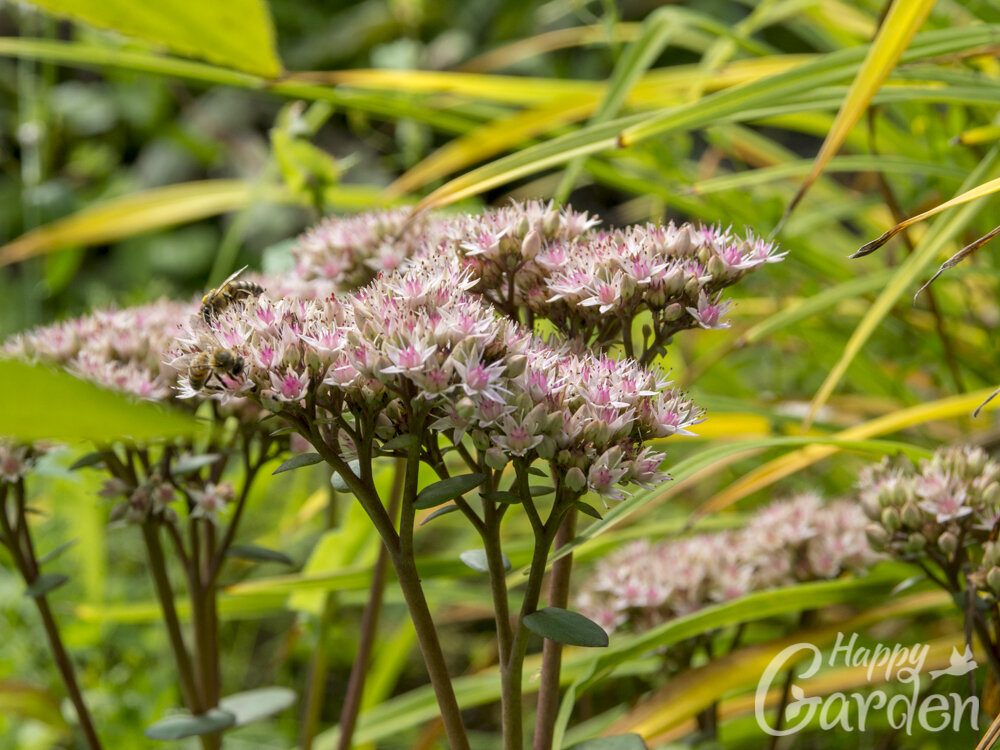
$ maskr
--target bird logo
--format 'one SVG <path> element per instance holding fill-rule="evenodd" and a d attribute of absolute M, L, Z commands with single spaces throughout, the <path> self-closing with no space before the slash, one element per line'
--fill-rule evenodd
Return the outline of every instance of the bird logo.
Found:
<path fill-rule="evenodd" d="M 933 680 L 942 675 L 962 676 L 970 672 L 977 667 L 971 648 L 967 644 L 964 653 L 960 653 L 956 647 L 953 647 L 949 667 L 941 670 L 933 670 L 929 673 Z"/>

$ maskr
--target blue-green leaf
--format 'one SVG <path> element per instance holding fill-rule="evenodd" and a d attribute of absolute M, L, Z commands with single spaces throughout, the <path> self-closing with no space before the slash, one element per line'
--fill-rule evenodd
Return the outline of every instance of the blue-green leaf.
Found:
<path fill-rule="evenodd" d="M 555 607 L 547 607 L 527 615 L 524 619 L 524 625 L 534 633 L 563 644 L 588 647 L 606 647 L 609 643 L 608 635 L 601 626 L 578 613 Z"/>
<path fill-rule="evenodd" d="M 441 480 L 430 485 L 419 492 L 414 504 L 417 509 L 428 509 L 460 496 L 480 485 L 487 478 L 485 474 L 479 473 L 471 473 Z"/>
<path fill-rule="evenodd" d="M 283 463 L 271 473 L 275 475 L 302 467 L 321 463 L 323 460 L 319 453 L 310 452 L 295 455 Z"/>
<path fill-rule="evenodd" d="M 217 709 L 211 709 L 205 713 L 200 715 L 181 714 L 167 717 L 155 723 L 144 730 L 144 736 L 150 740 L 171 741 L 217 732 L 234 726 L 236 720 L 234 715 L 230 712 Z"/>
<path fill-rule="evenodd" d="M 271 716 L 285 710 L 293 705 L 297 697 L 295 691 L 282 687 L 265 687 L 247 691 L 222 698 L 219 703 L 220 708 L 224 711 L 235 717 L 235 727 L 243 726 Z"/>

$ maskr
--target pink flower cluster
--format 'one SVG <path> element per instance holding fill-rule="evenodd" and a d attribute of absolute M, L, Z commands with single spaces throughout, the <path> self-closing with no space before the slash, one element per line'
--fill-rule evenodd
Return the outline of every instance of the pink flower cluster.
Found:
<path fill-rule="evenodd" d="M 884 459 L 878 464 L 866 468 L 859 477 L 858 495 L 862 508 L 872 522 L 866 530 L 872 547 L 904 559 L 924 558 L 944 569 L 972 569 L 970 576 L 980 589 L 993 597 L 1000 597 L 1000 550 L 992 539 L 1000 519 L 1000 464 L 978 446 L 952 446 L 938 449 L 931 459 L 924 459 L 915 464 L 907 458 Z"/>
<path fill-rule="evenodd" d="M 381 272 L 392 272 L 402 267 L 405 261 L 419 252 L 426 246 L 430 224 L 425 215 L 412 216 L 409 208 L 365 213 L 349 217 L 333 217 L 325 219 L 302 234 L 291 251 L 295 261 L 295 269 L 289 280 L 317 284 L 317 289 L 341 292 L 353 291 L 367 284 Z"/>
<path fill-rule="evenodd" d="M 80 377 L 102 386 L 146 399 L 163 400 L 172 396 L 177 373 L 162 361 L 164 353 L 176 338 L 180 322 L 196 312 L 199 306 L 193 302 L 179 302 L 162 299 L 149 304 L 118 310 L 106 310 L 39 328 L 15 336 L 3 345 L 0 355 L 60 366 Z"/>
<path fill-rule="evenodd" d="M 844 572 L 864 569 L 879 559 L 865 541 L 865 516 L 853 501 L 836 501 L 825 506 L 817 495 L 805 494 L 789 500 L 775 502 L 757 511 L 744 528 L 655 543 L 645 540 L 632 542 L 601 560 L 576 596 L 579 609 L 609 632 L 619 629 L 645 630 L 713 603 L 731 600 L 752 592 L 805 581 L 836 578 Z"/>
<path fill-rule="evenodd" d="M 214 397 L 247 396 L 284 415 L 300 416 L 313 406 L 325 410 L 327 424 L 356 413 L 375 417 L 375 437 L 385 442 L 410 430 L 407 419 L 412 403 L 426 411 L 425 424 L 436 433 L 445 433 L 457 444 L 466 433 L 494 464 L 514 456 L 555 460 L 576 492 L 588 488 L 606 498 L 621 498 L 621 485 L 651 486 L 665 477 L 657 470 L 664 456 L 643 445 L 646 440 L 683 432 L 701 420 L 701 412 L 658 375 L 627 359 L 614 359 L 548 344 L 497 313 L 486 301 L 467 292 L 476 283 L 467 272 L 422 266 L 383 276 L 349 297 L 318 300 L 257 298 L 238 301 L 206 325 L 198 315 L 191 317 L 170 367 L 183 373 L 193 356 L 222 347 L 242 357 L 245 364 L 240 374 L 220 376 Z M 337 439 L 343 456 L 355 452 L 350 431 L 343 428 Z M 180 378 L 181 394 L 189 397 L 206 393 L 193 390 L 185 375 Z"/>
<path fill-rule="evenodd" d="M 621 230 L 601 230 L 595 217 L 537 201 L 512 205 L 475 215 L 418 217 L 411 220 L 405 211 L 369 214 L 347 219 L 329 219 L 301 237 L 293 252 L 297 262 L 294 275 L 301 281 L 332 279 L 342 291 L 364 284 L 378 270 L 389 270 L 409 262 L 428 267 L 446 266 L 466 270 L 476 282 L 471 291 L 482 295 L 510 318 L 547 317 L 565 335 L 598 345 L 642 312 L 651 315 L 650 346 L 663 343 L 674 332 L 692 327 L 723 328 L 731 302 L 721 299 L 721 291 L 761 265 L 782 260 L 774 245 L 752 235 L 741 237 L 721 228 L 648 224 Z"/>

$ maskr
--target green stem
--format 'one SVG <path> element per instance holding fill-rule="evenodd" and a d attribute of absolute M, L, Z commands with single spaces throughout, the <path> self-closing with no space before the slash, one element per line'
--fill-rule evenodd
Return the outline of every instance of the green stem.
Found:
<path fill-rule="evenodd" d="M 543 643 L 543 654 L 533 746 L 533 750 L 551 750 L 553 741 L 555 724 L 558 713 L 562 648 L 562 643 L 546 638 Z M 569 554 L 553 562 L 550 572 L 548 602 L 551 606 L 565 609 L 568 604 L 573 555 Z M 560 525 L 555 538 L 554 546 L 557 550 L 570 543 L 575 535 L 577 513 L 575 509 L 571 509 Z"/>
<path fill-rule="evenodd" d="M 192 714 L 201 714 L 204 710 L 204 702 L 196 687 L 189 653 L 184 641 L 178 616 L 175 608 L 173 591 L 167 575 L 165 559 L 157 528 L 148 524 L 143 524 L 142 529 L 150 570 L 163 615 L 179 678 L 182 695 L 186 706 Z"/>
<path fill-rule="evenodd" d="M 102 747 L 91 716 L 85 702 L 77 680 L 72 662 L 64 645 L 55 619 L 45 596 L 39 595 L 33 598 L 40 615 L 53 657 L 67 692 L 76 712 L 81 731 L 90 750 L 101 750 Z M 6 491 L 0 497 L 0 530 L 17 568 L 29 588 L 38 577 L 38 566 L 33 554 L 27 556 L 21 549 L 16 535 L 10 525 L 7 514 Z M 27 536 L 27 524 L 23 513 L 19 513 L 18 524 Z"/>
<path fill-rule="evenodd" d="M 369 665 L 375 641 L 387 577 L 387 570 L 389 559 L 388 549 L 383 545 L 380 550 L 374 569 L 368 597 L 362 618 L 359 643 L 350 674 L 344 702 L 339 721 L 339 731 L 338 750 L 349 750 L 360 709 Z M 397 460 L 394 467 L 393 486 L 390 498 L 388 513 L 393 518 L 398 514 L 402 495 L 406 466 L 404 462 Z"/>

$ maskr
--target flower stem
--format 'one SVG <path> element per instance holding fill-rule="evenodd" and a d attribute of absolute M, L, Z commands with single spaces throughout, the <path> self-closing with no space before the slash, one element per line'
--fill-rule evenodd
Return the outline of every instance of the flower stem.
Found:
<path fill-rule="evenodd" d="M 75 710 L 81 731 L 90 750 L 101 750 L 101 744 L 78 683 L 73 665 L 61 637 L 57 624 L 44 594 L 32 597 L 39 612 L 51 651 L 65 688 Z M 39 567 L 34 556 L 23 508 L 23 485 L 16 488 L 20 495 L 16 523 L 28 541 L 23 551 L 17 533 L 11 527 L 7 513 L 6 500 L 6 487 L 0 497 L 0 533 L 25 583 L 30 587 L 38 579 Z"/>
<path fill-rule="evenodd" d="M 551 750 L 553 741 L 555 724 L 558 712 L 562 648 L 562 643 L 546 638 L 543 644 L 543 655 L 533 745 L 533 750 Z M 570 582 L 572 567 L 572 555 L 570 554 L 554 561 L 550 573 L 548 602 L 551 606 L 565 609 L 568 603 Z M 577 511 L 571 508 L 560 525 L 553 545 L 557 550 L 571 541 L 575 534 Z"/>
<path fill-rule="evenodd" d="M 386 582 L 389 559 L 388 549 L 382 544 L 374 567 L 368 598 L 362 617 L 359 644 L 354 658 L 339 722 L 339 731 L 338 750 L 349 750 L 361 705 L 366 678 L 377 630 Z M 388 511 L 391 518 L 395 518 L 399 510 L 405 476 L 405 464 L 401 461 L 397 461 L 394 468 L 393 485 Z"/>

